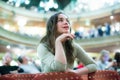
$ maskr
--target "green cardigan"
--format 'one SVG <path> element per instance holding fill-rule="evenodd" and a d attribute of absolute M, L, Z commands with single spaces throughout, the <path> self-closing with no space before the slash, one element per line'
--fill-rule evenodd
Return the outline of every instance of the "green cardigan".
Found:
<path fill-rule="evenodd" d="M 61 62 L 55 60 L 54 58 L 55 56 L 49 51 L 47 47 L 44 43 L 40 43 L 37 49 L 37 53 L 41 63 L 41 68 L 42 72 L 49 72 L 60 71 L 64 71 L 69 68 L 72 69 L 73 69 L 74 65 L 73 67 L 73 64 L 68 64 L 70 63 L 66 64 L 62 64 Z M 85 66 L 86 67 L 88 68 L 89 72 L 93 72 L 97 70 L 97 66 L 92 58 L 89 56 L 88 55 L 78 44 L 74 43 L 73 44 L 74 50 L 73 55 L 82 62 Z"/>

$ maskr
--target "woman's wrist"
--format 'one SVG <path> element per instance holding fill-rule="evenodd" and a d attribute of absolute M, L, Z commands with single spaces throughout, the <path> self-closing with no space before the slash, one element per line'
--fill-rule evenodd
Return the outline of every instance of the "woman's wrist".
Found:
<path fill-rule="evenodd" d="M 59 39 L 56 39 L 55 44 L 58 44 L 63 42 Z"/>

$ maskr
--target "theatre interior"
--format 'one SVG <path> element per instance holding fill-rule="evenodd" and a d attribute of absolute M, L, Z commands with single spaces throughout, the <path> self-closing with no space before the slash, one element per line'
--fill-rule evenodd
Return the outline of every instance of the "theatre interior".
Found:
<path fill-rule="evenodd" d="M 102 50 L 105 50 L 109 52 L 109 60 L 114 61 L 114 56 L 116 52 L 120 52 L 120 0 L 0 0 L 0 66 L 4 65 L 3 64 L 2 62 L 5 55 L 5 54 L 10 53 L 12 56 L 13 60 L 10 65 L 19 65 L 17 59 L 20 55 L 25 55 L 29 57 L 29 59 L 34 60 L 34 62 L 38 65 L 40 65 L 39 56 L 38 58 L 37 51 L 37 47 L 39 44 L 41 39 L 46 33 L 46 25 L 47 21 L 50 17 L 52 15 L 56 13 L 61 11 L 65 13 L 69 18 L 70 20 L 70 24 L 72 29 L 71 33 L 75 35 L 74 41 L 81 46 L 85 50 L 87 54 L 97 62 L 99 60 L 100 54 Z M 13 77 L 17 79 L 11 79 L 10 77 L 6 76 L 2 77 L 2 75 L 0 76 L 0 80 L 5 78 L 5 80 L 72 80 L 72 79 L 67 78 L 63 79 L 60 77 L 62 79 L 39 79 L 35 77 L 33 79 L 33 74 L 25 74 L 21 77 L 21 75 L 20 75 L 15 74 L 19 77 L 13 76 Z M 109 78 L 104 78 L 107 76 L 100 77 L 99 75 L 106 74 L 110 71 L 102 72 L 104 73 L 98 71 L 98 75 L 97 73 L 93 74 L 89 74 L 92 75 L 90 76 L 97 75 L 91 78 L 84 76 L 81 77 L 85 79 L 78 79 L 77 75 L 75 75 L 71 73 L 67 75 L 67 77 L 71 75 L 72 75 L 73 80 L 106 80 L 110 80 Z M 115 78 L 111 80 L 118 80 L 120 79 L 120 75 L 118 76 L 117 77 L 117 73 L 113 73 L 116 75 L 109 75 Z M 75 66 L 79 65 L 75 61 Z M 25 78 L 25 75 L 29 76 Z M 63 78 L 66 76 L 62 76 Z M 36 75 L 39 76 L 40 78 L 40 75 Z M 73 78 L 76 77 L 76 79 Z M 120 67 L 119 70 L 120 72 Z M 50 78 L 53 76 L 49 77 Z"/>

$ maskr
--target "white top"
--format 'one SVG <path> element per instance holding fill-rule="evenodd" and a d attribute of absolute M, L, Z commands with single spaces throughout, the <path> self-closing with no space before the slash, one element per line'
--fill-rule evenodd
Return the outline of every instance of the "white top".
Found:
<path fill-rule="evenodd" d="M 22 65 L 18 66 L 24 70 L 24 73 L 40 73 L 40 72 L 35 65 L 31 63 L 32 64 L 20 64 Z"/>

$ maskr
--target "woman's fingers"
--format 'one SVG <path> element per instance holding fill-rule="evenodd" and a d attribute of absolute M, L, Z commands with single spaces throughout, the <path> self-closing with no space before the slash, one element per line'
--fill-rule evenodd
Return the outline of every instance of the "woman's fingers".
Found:
<path fill-rule="evenodd" d="M 62 42 L 66 41 L 67 40 L 74 39 L 75 36 L 73 34 L 69 33 L 63 33 L 65 34 L 61 34 L 57 39 L 61 41 Z"/>
<path fill-rule="evenodd" d="M 74 35 L 70 33 L 69 33 L 65 35 L 67 36 L 65 37 L 69 38 L 74 39 Z"/>

